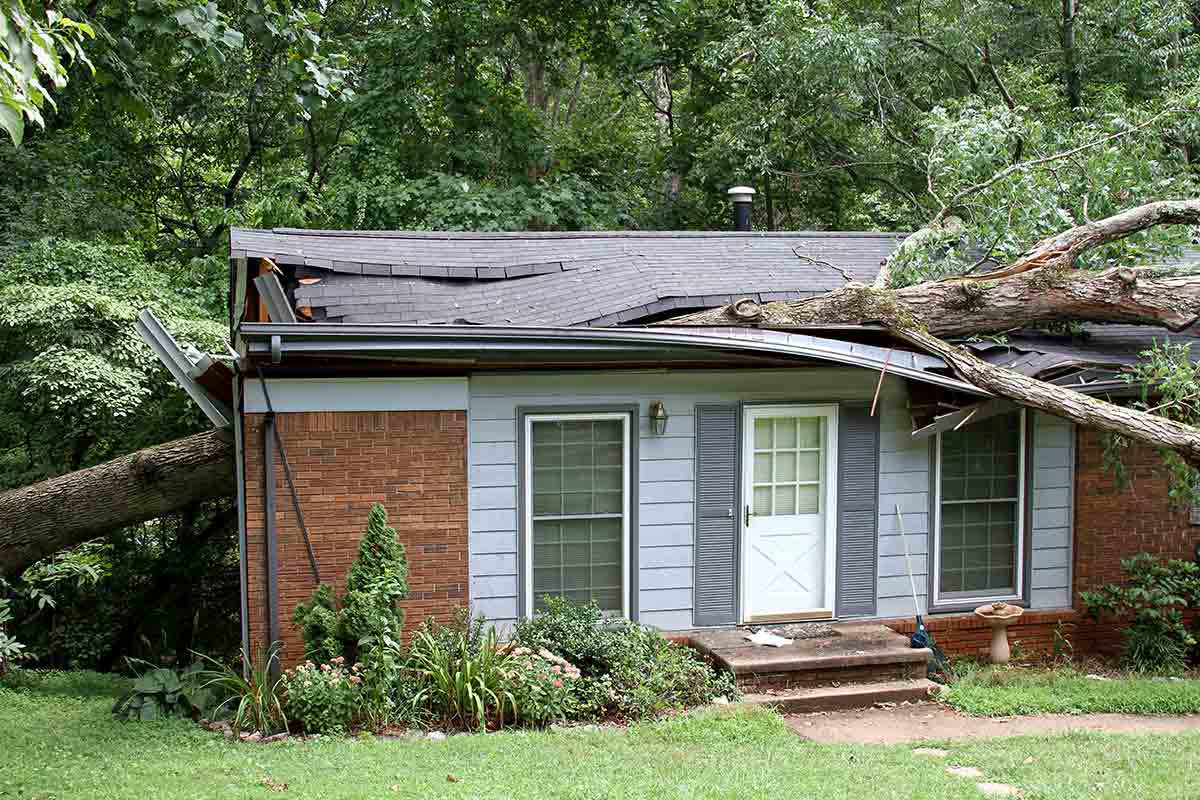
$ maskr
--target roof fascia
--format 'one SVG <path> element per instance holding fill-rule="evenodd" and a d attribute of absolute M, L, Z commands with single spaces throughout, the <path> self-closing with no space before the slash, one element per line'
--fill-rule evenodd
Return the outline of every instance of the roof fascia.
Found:
<path fill-rule="evenodd" d="M 535 350 L 602 350 L 643 349 L 666 346 L 676 348 L 767 353 L 807 358 L 876 370 L 985 397 L 990 394 L 959 379 L 892 361 L 888 349 L 784 332 L 778 337 L 757 337 L 746 333 L 735 335 L 738 329 L 720 329 L 725 334 L 657 328 L 593 328 L 543 327 L 362 325 L 309 323 L 292 324 L 256 323 L 241 326 L 252 355 L 301 354 L 372 352 L 427 350 L 488 350 L 520 348 Z M 945 366 L 940 358 L 918 354 L 930 367 Z"/>

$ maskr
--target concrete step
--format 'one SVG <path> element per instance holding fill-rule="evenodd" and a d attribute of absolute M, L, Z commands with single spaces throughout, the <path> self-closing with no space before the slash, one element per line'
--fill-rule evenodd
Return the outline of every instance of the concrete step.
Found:
<path fill-rule="evenodd" d="M 801 713 L 866 708 L 882 703 L 914 702 L 930 699 L 940 691 L 939 685 L 925 678 L 905 680 L 883 681 L 835 686 L 828 686 L 767 693 L 745 694 L 742 703 L 749 705 L 769 707 L 783 713 Z"/>
<path fill-rule="evenodd" d="M 818 687 L 924 679 L 931 650 L 911 648 L 909 639 L 880 624 L 872 623 L 837 623 L 830 626 L 832 635 L 816 639 L 798 640 L 779 648 L 752 645 L 745 640 L 745 630 L 737 628 L 696 631 L 689 636 L 689 643 L 719 666 L 732 672 L 743 691 L 757 693 L 810 689 Z"/>

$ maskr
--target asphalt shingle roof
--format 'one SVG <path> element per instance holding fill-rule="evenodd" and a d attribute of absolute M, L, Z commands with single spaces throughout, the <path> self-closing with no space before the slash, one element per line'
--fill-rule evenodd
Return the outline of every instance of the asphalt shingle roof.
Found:
<path fill-rule="evenodd" d="M 234 256 L 264 257 L 322 275 L 321 282 L 297 288 L 296 305 L 310 307 L 324 320 L 357 323 L 446 323 L 458 320 L 481 324 L 564 325 L 614 325 L 681 308 L 711 307 L 745 296 L 765 301 L 806 297 L 840 287 L 849 279 L 869 283 L 905 234 L 816 232 L 780 233 L 641 232 L 480 234 L 472 233 L 344 232 L 234 229 L 231 245 Z"/>

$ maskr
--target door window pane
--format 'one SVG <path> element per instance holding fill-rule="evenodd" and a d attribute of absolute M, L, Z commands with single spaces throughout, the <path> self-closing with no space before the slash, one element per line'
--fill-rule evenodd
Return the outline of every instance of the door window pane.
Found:
<path fill-rule="evenodd" d="M 531 576 L 535 610 L 543 609 L 545 595 L 560 595 L 579 603 L 596 601 L 605 612 L 623 612 L 623 545 L 625 485 L 626 479 L 624 467 L 625 421 L 620 419 L 592 419 L 583 417 L 560 420 L 531 420 L 531 542 L 533 567 Z"/>
<path fill-rule="evenodd" d="M 939 595 L 962 593 L 974 597 L 1001 597 L 1016 594 L 1018 584 L 1020 527 L 1018 523 L 1022 478 L 1020 466 L 1021 432 L 1021 412 L 990 418 L 960 430 L 941 434 L 939 565 Z"/>
<path fill-rule="evenodd" d="M 759 417 L 754 420 L 754 445 L 752 479 L 753 510 L 756 515 L 771 516 L 820 513 L 823 477 L 822 468 L 825 456 L 823 443 L 825 421 L 823 417 L 790 416 L 786 417 Z"/>

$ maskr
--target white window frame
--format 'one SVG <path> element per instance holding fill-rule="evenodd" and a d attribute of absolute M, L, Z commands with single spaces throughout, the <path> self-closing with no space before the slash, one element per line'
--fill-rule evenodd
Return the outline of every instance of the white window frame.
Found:
<path fill-rule="evenodd" d="M 932 568 L 931 582 L 933 595 L 931 607 L 942 605 L 963 605 L 999 601 L 1016 601 L 1024 599 L 1026 548 L 1025 524 L 1027 497 L 1026 459 L 1027 453 L 1027 414 L 1025 409 L 1021 409 L 1019 423 L 1016 526 L 1017 550 L 1017 559 L 1015 567 L 1015 594 L 968 594 L 964 592 L 954 592 L 943 598 L 940 587 L 940 561 L 942 534 L 941 522 L 942 512 L 942 477 L 943 433 L 938 433 L 936 437 L 934 486 Z M 995 502 L 1006 498 L 994 498 L 978 502 Z"/>
<path fill-rule="evenodd" d="M 521 444 L 523 457 L 522 491 L 523 505 L 523 539 L 524 561 L 522 593 L 529 616 L 534 615 L 533 564 L 532 431 L 534 422 L 591 421 L 619 420 L 622 424 L 622 583 L 622 616 L 627 619 L 630 615 L 631 567 L 630 521 L 631 517 L 631 438 L 632 414 L 628 412 L 572 412 L 568 413 L 531 413 L 524 415 L 524 427 Z"/>

